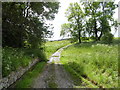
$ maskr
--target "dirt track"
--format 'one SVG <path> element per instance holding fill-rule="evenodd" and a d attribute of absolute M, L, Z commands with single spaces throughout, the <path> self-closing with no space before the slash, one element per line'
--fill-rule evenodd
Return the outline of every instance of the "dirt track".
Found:
<path fill-rule="evenodd" d="M 45 67 L 43 72 L 38 76 L 40 77 L 37 77 L 33 83 L 33 88 L 72 88 L 74 85 L 72 79 L 70 77 L 69 73 L 66 72 L 63 67 L 62 64 L 59 63 L 60 59 L 60 55 L 62 50 L 67 47 L 69 46 L 66 46 L 62 48 L 57 51 L 53 54 Z"/>

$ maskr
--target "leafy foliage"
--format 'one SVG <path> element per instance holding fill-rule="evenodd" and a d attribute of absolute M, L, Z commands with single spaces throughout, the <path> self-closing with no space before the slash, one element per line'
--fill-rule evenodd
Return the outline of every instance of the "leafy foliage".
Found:
<path fill-rule="evenodd" d="M 71 30 L 71 24 L 69 23 L 65 23 L 61 25 L 61 31 L 60 36 L 66 37 L 64 36 L 70 36 L 69 33 Z"/>
<path fill-rule="evenodd" d="M 69 26 L 65 28 L 69 28 L 67 29 L 71 28 L 70 29 L 69 31 L 72 37 L 79 40 L 79 43 L 81 43 L 81 37 L 80 39 L 81 35 L 82 31 L 83 31 L 84 21 L 84 14 L 79 4 L 77 3 L 70 3 L 70 5 L 66 12 L 66 17 L 67 17 L 70 24 L 68 24 Z"/>
<path fill-rule="evenodd" d="M 22 47 L 26 46 L 26 41 L 29 45 L 29 48 L 38 48 L 44 41 L 44 37 L 48 36 L 51 32 L 48 30 L 49 26 L 45 24 L 45 20 L 50 20 L 54 19 L 55 15 L 54 14 L 58 12 L 59 4 L 60 3 L 54 2 L 3 2 L 2 7 L 2 12 L 3 20 L 2 18 L 3 27 L 2 25 L 3 35 L 3 46 L 18 47 Z"/>
<path fill-rule="evenodd" d="M 86 31 L 88 32 L 89 36 L 95 37 L 96 42 L 97 41 L 100 40 L 100 39 L 104 34 L 108 35 L 105 33 L 109 33 L 111 31 L 111 27 L 114 26 L 116 27 L 118 24 L 116 20 L 115 21 L 113 17 L 114 11 L 118 6 L 115 4 L 113 3 L 115 2 L 91 2 L 87 1 L 89 2 L 85 2 L 81 3 L 84 5 L 85 14 L 88 18 L 89 17 L 86 23 L 87 24 L 86 27 Z M 112 24 L 109 23 L 111 22 Z"/>
<path fill-rule="evenodd" d="M 45 61 L 46 59 L 46 57 L 43 49 L 44 45 L 43 44 L 45 41 L 44 37 L 45 38 L 51 35 L 51 31 L 49 29 L 50 27 L 51 26 L 46 24 L 46 20 L 53 20 L 55 17 L 55 13 L 57 13 L 58 12 L 59 4 L 58 2 L 3 2 L 2 5 L 2 37 L 3 35 L 2 41 L 3 51 L 3 55 L 2 59 L 3 59 L 2 69 L 3 73 L 3 77 L 6 76 L 12 72 L 10 71 L 14 71 L 21 66 L 22 67 L 23 67 L 27 66 L 32 59 L 39 58 L 41 62 L 42 60 Z"/>
<path fill-rule="evenodd" d="M 2 49 L 2 54 L 3 52 L 2 59 L 2 76 L 4 77 L 10 74 L 12 70 L 13 71 L 16 71 L 20 66 L 24 67 L 27 66 L 32 59 L 32 56 L 30 55 L 25 55 L 24 51 L 20 49 L 10 48 L 6 47 Z"/>
<path fill-rule="evenodd" d="M 112 43 L 113 39 L 113 35 L 111 33 L 108 33 L 104 34 L 104 37 L 103 35 L 101 39 L 104 43 L 108 43 L 108 44 Z"/>
<path fill-rule="evenodd" d="M 81 37 L 89 37 L 94 40 L 97 41 L 101 40 L 101 37 L 105 35 L 109 35 L 105 33 L 110 33 L 111 31 L 111 29 L 114 25 L 116 31 L 119 24 L 113 17 L 114 11 L 118 6 L 117 4 L 114 4 L 114 2 L 92 2 L 88 0 L 87 2 L 74 3 L 70 3 L 70 5 L 66 11 L 66 17 L 67 17 L 69 22 L 67 26 L 67 24 L 64 24 L 60 27 L 62 27 L 61 34 L 61 35 L 66 36 L 64 35 L 68 33 L 69 31 L 70 33 L 72 38 L 76 39 L 76 42 L 78 39 L 80 44 L 81 40 Z M 83 5 L 83 8 L 80 6 Z"/>

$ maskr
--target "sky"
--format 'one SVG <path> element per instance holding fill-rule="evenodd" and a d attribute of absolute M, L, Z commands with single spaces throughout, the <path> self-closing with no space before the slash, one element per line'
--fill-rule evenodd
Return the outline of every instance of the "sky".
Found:
<path fill-rule="evenodd" d="M 49 23 L 53 24 L 54 29 L 53 30 L 54 34 L 52 38 L 49 38 L 49 40 L 55 40 L 62 39 L 62 37 L 60 37 L 61 25 L 68 22 L 66 17 L 65 16 L 65 12 L 67 8 L 68 8 L 70 3 L 78 2 L 81 0 L 59 0 L 60 4 L 60 6 L 58 12 L 55 16 L 55 19 L 52 21 L 47 21 L 47 23 Z M 117 20 L 118 20 L 118 9 L 119 8 L 115 9 L 115 13 L 113 17 Z M 114 34 L 115 37 L 118 37 L 118 31 L 116 32 L 115 33 L 114 28 L 112 28 L 112 32 L 110 33 Z M 115 0 L 115 4 L 116 2 L 118 5 L 119 0 Z"/>

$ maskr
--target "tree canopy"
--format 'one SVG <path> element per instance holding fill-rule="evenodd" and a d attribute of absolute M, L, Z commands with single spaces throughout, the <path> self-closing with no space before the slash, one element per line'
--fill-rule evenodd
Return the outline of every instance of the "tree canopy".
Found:
<path fill-rule="evenodd" d="M 64 29 L 61 30 L 61 35 L 66 33 L 66 31 L 68 32 L 68 29 L 69 29 L 69 33 L 70 31 L 71 33 L 72 38 L 76 37 L 76 40 L 78 40 L 80 44 L 81 43 L 81 39 L 82 37 L 86 37 L 86 36 L 91 38 L 95 40 L 96 41 L 102 40 L 101 39 L 101 37 L 105 35 L 109 35 L 105 33 L 111 33 L 111 27 L 118 27 L 118 23 L 113 17 L 114 12 L 115 14 L 114 10 L 119 6 L 116 4 L 113 3 L 115 2 L 94 2 L 89 1 L 85 2 L 75 3 L 70 3 L 69 7 L 68 8 L 65 13 L 67 18 L 70 25 L 68 26 L 71 26 L 66 28 L 69 28 L 67 29 L 66 30 Z M 62 29 L 64 27 L 64 25 L 62 25 Z"/>
<path fill-rule="evenodd" d="M 4 48 L 4 46 L 17 47 L 26 47 L 26 46 L 30 48 L 35 48 L 42 44 L 42 41 L 43 43 L 45 37 L 49 36 L 51 33 L 52 32 L 48 29 L 50 26 L 46 24 L 45 20 L 53 20 L 55 17 L 55 13 L 57 13 L 58 12 L 59 4 L 58 2 L 3 2 L 2 5 L 2 29 L 3 43 L 2 43 Z"/>
<path fill-rule="evenodd" d="M 69 21 L 71 25 L 70 24 L 71 28 L 70 26 L 71 30 L 70 29 L 71 32 L 71 36 L 72 34 L 73 38 L 78 38 L 79 39 L 79 43 L 81 43 L 81 38 L 80 40 L 81 34 L 81 33 L 83 30 L 84 16 L 84 14 L 79 4 L 77 3 L 71 3 L 69 7 L 66 12 L 66 17 L 68 18 L 68 22 Z"/>

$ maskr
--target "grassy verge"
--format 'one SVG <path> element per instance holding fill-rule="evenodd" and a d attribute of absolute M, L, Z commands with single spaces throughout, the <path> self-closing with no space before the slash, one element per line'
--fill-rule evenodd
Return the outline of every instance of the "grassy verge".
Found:
<path fill-rule="evenodd" d="M 24 55 L 24 51 L 20 50 L 21 49 L 15 48 L 6 47 L 2 49 L 2 57 L 3 55 L 2 60 L 2 76 L 4 77 L 10 74 L 11 71 L 15 71 L 19 66 L 23 66 L 23 67 L 27 66 L 32 59 L 30 56 L 26 55 Z"/>
<path fill-rule="evenodd" d="M 5 77 L 9 75 L 12 71 L 16 71 L 20 66 L 24 67 L 28 66 L 29 62 L 35 59 L 35 58 L 39 58 L 41 60 L 45 60 L 51 56 L 56 50 L 68 44 L 69 44 L 69 40 L 64 40 L 62 41 L 50 41 L 45 44 L 45 52 L 40 49 L 41 48 L 37 49 L 33 49 L 21 48 L 16 48 L 6 47 L 2 48 L 2 76 Z M 45 55 L 46 53 L 46 57 Z"/>
<path fill-rule="evenodd" d="M 45 53 L 47 58 L 49 59 L 52 54 L 60 48 L 69 44 L 70 44 L 70 40 L 64 40 L 60 41 L 50 41 L 46 42 L 45 47 Z"/>
<path fill-rule="evenodd" d="M 62 52 L 61 61 L 63 64 L 66 70 L 67 70 L 71 73 L 73 77 L 78 78 L 83 77 L 82 82 L 79 81 L 79 87 L 97 87 L 95 86 L 108 88 L 117 87 L 118 87 L 118 44 L 115 44 L 119 42 L 120 44 L 120 42 L 115 40 L 113 44 L 110 45 L 97 43 L 87 43 L 77 44 L 70 47 L 66 49 Z M 92 86 L 89 84 L 84 86 L 82 83 L 86 82 L 84 81 L 86 80 L 90 82 L 94 85 Z M 83 80 L 84 78 L 85 80 Z"/>
<path fill-rule="evenodd" d="M 62 40 L 64 41 L 59 41 L 47 42 L 45 45 L 45 52 L 44 53 L 39 50 L 34 50 L 36 49 L 24 51 L 28 54 L 25 54 L 26 55 L 30 55 L 32 56 L 28 56 L 32 58 L 34 57 L 34 58 L 39 57 L 40 57 L 40 60 L 42 56 L 43 59 L 46 59 L 46 57 L 43 55 L 46 54 L 47 58 L 49 57 L 58 49 L 68 44 L 69 42 L 69 40 Z M 32 85 L 34 79 L 39 76 L 39 75 L 42 71 L 45 64 L 45 62 L 41 62 L 39 63 L 31 70 L 26 73 L 22 78 L 22 79 L 17 82 L 15 87 L 18 88 L 30 88 Z M 55 86 L 55 84 L 51 82 L 49 86 L 51 87 Z M 10 56 L 10 52 L 9 54 L 5 57 Z M 26 56 L 25 57 L 23 53 L 23 56 L 21 57 L 25 58 Z M 28 62 L 32 59 L 28 58 L 29 59 Z M 26 62 L 24 60 L 21 62 Z M 19 59 L 18 62 L 15 63 L 19 63 Z M 35 52 L 35 54 L 32 53 Z M 16 52 L 18 52 L 17 50 Z"/>
<path fill-rule="evenodd" d="M 15 88 L 31 88 L 32 84 L 34 79 L 39 76 L 42 71 L 44 66 L 45 66 L 46 63 L 45 62 L 41 62 L 39 63 L 35 66 L 34 67 L 34 68 L 29 71 L 23 76 L 22 80 L 18 81 L 15 86 Z"/>
<path fill-rule="evenodd" d="M 32 49 L 18 48 L 17 48 L 6 47 L 2 48 L 2 76 L 4 77 L 10 74 L 12 70 L 13 71 L 16 71 L 20 66 L 24 67 L 28 66 L 29 62 L 30 62 L 36 58 L 40 57 L 41 60 L 45 59 L 45 58 L 41 50 L 39 49 Z M 40 53 L 41 51 L 41 55 Z"/>

